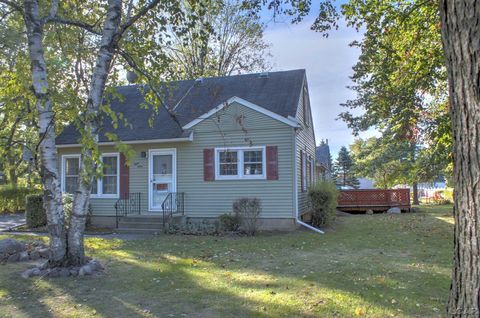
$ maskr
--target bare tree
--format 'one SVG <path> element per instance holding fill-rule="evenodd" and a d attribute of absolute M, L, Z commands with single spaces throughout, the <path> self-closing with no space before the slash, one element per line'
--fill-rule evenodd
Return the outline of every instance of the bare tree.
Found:
<path fill-rule="evenodd" d="M 205 7 L 199 8 L 197 14 L 204 23 L 195 23 L 195 27 L 188 30 L 187 36 L 182 38 L 176 37 L 167 52 L 172 62 L 170 71 L 171 77 L 179 79 L 188 79 L 211 76 L 226 76 L 234 74 L 270 70 L 268 59 L 270 55 L 269 50 L 270 45 L 264 41 L 263 34 L 265 27 L 261 22 L 259 16 L 243 9 L 239 1 L 234 2 L 226 1 L 207 1 Z M 209 26 L 213 30 L 208 30 L 205 26 Z M 186 7 L 190 11 L 195 9 Z"/>

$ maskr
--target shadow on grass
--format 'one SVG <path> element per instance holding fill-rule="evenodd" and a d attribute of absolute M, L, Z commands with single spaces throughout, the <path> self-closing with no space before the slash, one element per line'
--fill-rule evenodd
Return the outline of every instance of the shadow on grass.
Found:
<path fill-rule="evenodd" d="M 127 241 L 96 239 L 88 239 L 89 253 L 106 263 L 107 271 L 104 276 L 72 279 L 19 280 L 16 265 L 8 265 L 8 270 L 0 269 L 1 289 L 13 296 L 10 300 L 0 299 L 1 303 L 18 307 L 17 314 L 32 317 L 75 316 L 89 317 L 95 314 L 106 317 L 180 317 L 184 315 L 191 317 L 256 317 L 299 316 L 306 317 L 327 316 L 352 316 L 355 311 L 352 306 L 373 307 L 379 314 L 394 313 L 400 308 L 402 315 L 436 316 L 431 307 L 442 308 L 448 289 L 450 259 L 449 236 L 438 236 L 452 229 L 450 225 L 429 215 L 413 214 L 405 217 L 376 216 L 358 220 L 344 220 L 336 232 L 323 236 L 307 232 L 268 235 L 255 238 L 232 238 L 165 236 L 142 241 Z"/>

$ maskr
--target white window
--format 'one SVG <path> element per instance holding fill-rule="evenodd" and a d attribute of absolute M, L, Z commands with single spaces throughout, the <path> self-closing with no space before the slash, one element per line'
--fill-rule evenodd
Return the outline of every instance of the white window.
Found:
<path fill-rule="evenodd" d="M 306 152 L 301 150 L 302 152 L 302 163 L 301 161 L 302 167 L 302 187 L 305 192 L 307 188 L 307 166 L 306 162 L 307 162 Z"/>
<path fill-rule="evenodd" d="M 78 180 L 80 172 L 80 155 L 64 155 L 62 160 L 63 164 L 62 163 L 63 169 L 63 175 L 64 177 L 62 181 L 62 186 L 63 184 L 62 191 L 68 193 L 73 194 L 77 188 Z"/>
<path fill-rule="evenodd" d="M 316 177 L 315 174 L 315 160 L 311 157 L 310 156 L 311 164 L 311 171 L 310 169 L 311 177 L 311 184 L 312 186 L 315 182 Z"/>
<path fill-rule="evenodd" d="M 92 186 L 91 196 L 95 198 L 118 198 L 119 190 L 119 153 L 113 153 L 111 154 L 103 154 L 101 158 L 103 166 L 103 177 L 98 179 L 94 178 Z M 63 171 L 62 190 L 67 193 L 72 193 L 76 190 L 79 176 L 80 164 L 80 155 L 65 155 L 62 157 Z"/>
<path fill-rule="evenodd" d="M 265 179 L 266 175 L 266 168 L 265 147 L 250 147 L 248 148 L 235 147 L 231 148 L 217 148 L 215 152 L 215 179 L 219 180 L 232 179 Z"/>

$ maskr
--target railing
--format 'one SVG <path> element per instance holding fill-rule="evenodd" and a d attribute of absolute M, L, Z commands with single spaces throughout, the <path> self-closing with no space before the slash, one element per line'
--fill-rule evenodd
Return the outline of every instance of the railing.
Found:
<path fill-rule="evenodd" d="M 124 193 L 121 198 L 117 200 L 115 204 L 116 216 L 116 226 L 118 229 L 119 218 L 131 214 L 140 214 L 141 208 L 141 193 Z"/>
<path fill-rule="evenodd" d="M 163 225 L 164 229 L 167 219 L 171 219 L 174 215 L 183 215 L 184 213 L 184 193 L 169 192 L 167 195 L 161 206 L 162 207 L 163 215 Z"/>
<path fill-rule="evenodd" d="M 410 189 L 361 189 L 359 190 L 341 190 L 338 200 L 338 208 L 343 210 L 348 209 L 352 210 L 357 209 L 387 209 L 391 207 L 398 207 L 405 211 L 410 209 Z"/>

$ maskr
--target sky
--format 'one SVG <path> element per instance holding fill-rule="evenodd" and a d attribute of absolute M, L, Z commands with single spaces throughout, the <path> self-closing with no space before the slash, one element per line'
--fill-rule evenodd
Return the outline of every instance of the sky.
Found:
<path fill-rule="evenodd" d="M 322 140 L 328 139 L 333 159 L 341 146 L 347 146 L 354 141 L 351 131 L 343 121 L 336 119 L 341 112 L 347 110 L 339 104 L 355 97 L 354 92 L 346 87 L 352 84 L 349 76 L 353 75 L 352 67 L 356 64 L 360 51 L 347 45 L 353 41 L 361 39 L 361 33 L 342 25 L 337 31 L 332 31 L 327 39 L 320 34 L 309 29 L 314 17 L 310 17 L 298 25 L 293 25 L 288 22 L 269 22 L 263 37 L 271 46 L 270 51 L 272 55 L 271 60 L 273 67 L 272 71 L 295 69 L 306 69 L 317 145 Z M 374 135 L 373 130 L 360 135 L 360 137 L 368 137 Z"/>

